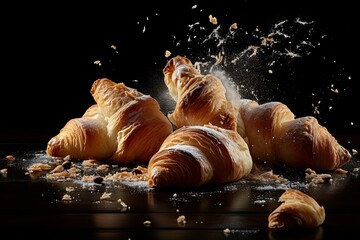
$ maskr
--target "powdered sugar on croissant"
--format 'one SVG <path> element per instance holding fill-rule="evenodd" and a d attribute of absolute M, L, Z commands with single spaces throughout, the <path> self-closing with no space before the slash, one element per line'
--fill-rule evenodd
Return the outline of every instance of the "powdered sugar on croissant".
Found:
<path fill-rule="evenodd" d="M 173 130 L 171 123 L 161 111 L 158 103 L 155 99 L 148 95 L 143 94 L 134 89 L 127 87 L 122 83 L 116 83 L 106 78 L 95 80 L 90 91 L 96 102 L 97 103 L 88 108 L 81 118 L 72 119 L 61 129 L 59 134 L 55 136 L 48 142 L 47 153 L 52 156 L 65 156 L 69 155 L 73 158 L 84 159 L 111 160 L 118 163 L 141 162 L 148 162 L 151 157 L 159 148 L 163 141 Z"/>
<path fill-rule="evenodd" d="M 164 80 L 169 90 L 170 94 L 176 102 L 175 110 L 168 117 L 177 127 L 193 125 L 213 124 L 220 127 L 237 131 L 244 139 L 248 143 L 251 155 L 254 161 L 261 163 L 265 162 L 277 165 L 285 164 L 290 167 L 303 168 L 311 168 L 319 170 L 333 170 L 344 165 L 351 159 L 351 155 L 345 148 L 341 146 L 325 127 L 321 126 L 315 117 L 309 116 L 296 118 L 287 106 L 280 102 L 270 102 L 259 105 L 256 101 L 240 98 L 236 103 L 227 99 L 226 90 L 220 79 L 211 74 L 201 75 L 187 57 L 176 56 L 168 61 L 164 69 Z"/>
<path fill-rule="evenodd" d="M 194 67 L 188 58 L 177 56 L 168 61 L 168 62 L 163 70 L 164 76 L 164 80 L 172 97 L 177 102 L 174 111 L 170 114 L 168 116 L 172 123 L 178 127 L 196 125 L 212 124 L 227 129 L 236 129 L 236 115 L 238 114 L 233 107 L 231 101 L 228 101 L 226 97 L 226 90 L 220 79 L 212 75 L 201 75 Z"/>

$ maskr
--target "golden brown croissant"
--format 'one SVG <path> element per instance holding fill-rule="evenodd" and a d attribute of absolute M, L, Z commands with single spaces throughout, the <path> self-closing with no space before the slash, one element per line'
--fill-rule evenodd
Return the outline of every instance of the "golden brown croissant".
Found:
<path fill-rule="evenodd" d="M 278 102 L 270 102 L 259 105 L 257 102 L 250 100 L 243 100 L 239 111 L 243 121 L 246 139 L 254 162 L 265 162 L 278 165 L 285 164 L 291 167 L 300 168 L 311 168 L 321 170 L 333 170 L 346 164 L 351 158 L 351 154 L 337 142 L 335 138 L 329 133 L 327 129 L 319 124 L 316 118 L 309 116 L 296 118 L 289 108 L 285 104 Z"/>
<path fill-rule="evenodd" d="M 228 129 L 236 129 L 236 115 L 237 113 L 233 107 L 231 102 L 227 100 L 225 88 L 220 79 L 212 75 L 201 75 L 193 65 L 188 58 L 177 56 L 168 61 L 168 62 L 163 70 L 165 83 L 167 86 L 170 94 L 177 103 L 173 112 L 167 116 L 175 126 L 179 127 L 193 125 L 199 125 L 210 124 L 222 127 Z"/>
<path fill-rule="evenodd" d="M 212 75 L 201 75 L 188 58 L 177 56 L 168 61 L 164 69 L 164 80 L 169 90 L 170 94 L 176 102 L 175 110 L 168 118 L 178 127 L 189 125 L 201 125 L 210 123 L 217 126 L 229 129 L 236 129 L 248 144 L 253 160 L 260 163 L 267 162 L 273 164 L 286 164 L 291 167 L 302 168 L 311 168 L 319 170 L 333 170 L 346 164 L 351 158 L 351 154 L 337 142 L 327 129 L 319 124 L 316 118 L 309 116 L 295 119 L 294 115 L 287 106 L 279 102 L 271 102 L 260 105 L 255 101 L 243 99 L 233 105 L 226 97 L 226 90 L 220 79 Z"/>
<path fill-rule="evenodd" d="M 156 154 L 150 159 L 148 167 L 149 179 L 148 183 L 149 187 L 163 188 L 164 187 L 193 187 L 203 185 L 208 183 L 213 184 L 221 184 L 238 180 L 249 174 L 252 168 L 252 161 L 249 150 L 247 145 L 240 135 L 235 131 L 221 128 L 213 125 L 205 125 L 203 126 L 185 126 L 177 129 L 167 137 Z"/>
<path fill-rule="evenodd" d="M 319 205 L 313 198 L 299 190 L 295 189 L 288 189 L 280 196 L 279 201 L 282 202 L 268 217 L 268 228 L 276 230 L 288 230 L 296 228 L 315 228 L 323 224 L 325 217 L 325 211 L 324 207 Z"/>
<path fill-rule="evenodd" d="M 73 158 L 78 159 L 86 159 L 109 160 L 119 163 L 127 163 L 136 161 L 146 163 L 159 148 L 163 141 L 173 130 L 171 123 L 161 111 L 158 103 L 155 99 L 148 95 L 143 94 L 134 89 L 127 87 L 122 83 L 116 83 L 106 78 L 95 80 L 90 91 L 96 102 L 97 103 L 88 108 L 82 117 L 69 120 L 56 136 L 49 140 L 47 147 L 47 154 L 53 156 L 58 156 L 63 157 L 69 155 Z"/>

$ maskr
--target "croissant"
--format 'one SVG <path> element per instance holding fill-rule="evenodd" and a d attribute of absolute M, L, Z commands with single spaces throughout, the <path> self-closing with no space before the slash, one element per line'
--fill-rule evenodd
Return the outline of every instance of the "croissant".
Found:
<path fill-rule="evenodd" d="M 253 161 L 261 163 L 265 162 L 280 165 L 285 164 L 290 167 L 301 168 L 311 168 L 319 170 L 333 170 L 346 164 L 351 158 L 351 154 L 335 140 L 326 128 L 320 125 L 315 117 L 309 116 L 294 119 L 294 115 L 286 105 L 279 102 L 270 102 L 260 105 L 255 101 L 247 99 L 241 99 L 235 104 L 228 100 L 226 96 L 226 90 L 220 79 L 210 74 L 202 76 L 187 57 L 176 56 L 168 61 L 164 69 L 164 79 L 170 94 L 176 102 L 175 110 L 168 116 L 173 124 L 179 127 L 189 125 L 201 125 L 210 123 L 223 128 L 236 130 L 248 144 Z"/>
<path fill-rule="evenodd" d="M 239 109 L 240 115 L 242 117 L 246 136 L 246 140 L 249 146 L 252 158 L 256 162 L 265 162 L 276 165 L 285 164 L 288 166 L 298 168 L 309 168 L 321 170 L 333 170 L 346 164 L 351 158 L 351 154 L 342 146 L 337 141 L 328 131 L 326 128 L 320 125 L 315 117 L 308 116 L 296 118 L 289 108 L 284 104 L 280 102 L 268 102 L 260 105 L 255 101 L 243 99 Z"/>
<path fill-rule="evenodd" d="M 325 217 L 325 211 L 324 207 L 319 205 L 313 198 L 299 190 L 295 189 L 288 189 L 280 196 L 279 201 L 282 202 L 274 211 L 272 211 L 268 217 L 268 228 L 275 230 L 289 230 L 297 228 L 315 228 L 323 224 Z"/>
<path fill-rule="evenodd" d="M 160 106 L 156 100 L 150 96 L 141 93 L 135 89 L 128 87 L 123 83 L 116 83 L 106 78 L 95 80 L 90 91 L 96 103 L 88 108 L 82 117 L 69 120 L 56 136 L 52 137 L 48 142 L 46 151 L 48 155 L 52 156 L 63 157 L 69 155 L 73 158 L 78 159 L 86 159 L 111 160 L 117 163 L 127 163 L 134 162 L 147 163 L 153 154 L 158 151 L 163 141 L 173 130 L 171 123 L 161 111 Z"/>
<path fill-rule="evenodd" d="M 176 104 L 174 111 L 170 114 L 168 114 L 168 117 L 173 124 L 178 127 L 193 125 L 199 125 L 210 124 L 222 127 L 228 129 L 236 129 L 237 125 L 236 120 L 236 112 L 231 102 L 226 99 L 226 90 L 220 79 L 212 75 L 200 75 L 189 59 L 181 56 L 176 56 L 168 61 L 163 70 L 164 76 L 164 81 L 169 91 L 170 96 L 175 100 Z"/>
<path fill-rule="evenodd" d="M 212 125 L 206 125 L 202 126 L 185 126 L 177 129 L 170 134 L 163 142 L 158 152 L 153 155 L 148 164 L 148 173 L 149 175 L 148 186 L 156 188 L 175 187 L 194 187 L 206 184 L 222 184 L 238 180 L 246 176 L 251 172 L 252 166 L 252 161 L 248 147 L 242 137 L 235 131 L 222 128 Z"/>

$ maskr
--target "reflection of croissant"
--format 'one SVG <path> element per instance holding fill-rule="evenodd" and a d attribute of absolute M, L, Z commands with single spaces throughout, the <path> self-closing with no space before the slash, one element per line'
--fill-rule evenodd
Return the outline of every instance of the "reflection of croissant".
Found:
<path fill-rule="evenodd" d="M 239 109 L 235 109 L 235 104 L 231 104 L 226 100 L 225 89 L 220 80 L 213 75 L 201 75 L 194 67 L 188 58 L 177 56 L 169 60 L 164 70 L 164 80 L 172 96 L 176 102 L 175 110 L 169 118 L 176 126 L 212 124 L 230 129 L 236 129 L 243 138 L 247 141 L 253 160 L 257 162 L 267 162 L 273 164 L 286 164 L 292 167 L 305 168 L 309 167 L 321 170 L 332 170 L 346 164 L 351 158 L 351 154 L 334 139 L 325 127 L 320 126 L 317 120 L 313 117 L 304 117 L 295 119 L 293 114 L 284 104 L 277 102 L 271 102 L 260 105 L 254 101 L 242 99 L 236 105 Z"/>
<path fill-rule="evenodd" d="M 227 100 L 225 94 L 226 90 L 219 78 L 212 75 L 200 75 L 196 69 L 193 66 L 189 59 L 178 56 L 169 60 L 163 71 L 165 77 L 164 80 L 169 90 L 169 93 L 176 102 L 176 107 L 172 114 L 169 114 L 169 119 L 178 127 L 190 125 L 201 125 L 210 123 L 227 129 L 236 129 L 235 109 L 232 106 L 231 102 Z"/>
<path fill-rule="evenodd" d="M 320 206 L 313 198 L 302 192 L 298 190 L 294 189 L 288 189 L 280 196 L 279 201 L 282 202 L 280 206 L 275 209 L 268 217 L 268 228 L 276 230 L 288 230 L 296 228 L 315 228 L 319 226 L 324 223 L 325 217 L 325 211 L 324 207 Z"/>
<path fill-rule="evenodd" d="M 165 140 L 157 153 L 150 159 L 148 167 L 149 178 L 148 185 L 151 187 L 188 187 L 199 186 L 207 183 L 214 184 L 220 184 L 238 180 L 243 177 L 249 174 L 252 168 L 252 161 L 247 144 L 243 139 L 236 131 L 224 129 L 213 125 L 206 125 L 202 126 L 187 126 L 179 128 L 169 135 Z"/>
<path fill-rule="evenodd" d="M 286 105 L 279 102 L 270 102 L 259 105 L 257 102 L 249 100 L 243 100 L 240 109 L 240 116 L 242 117 L 247 140 L 253 160 L 259 162 L 267 162 L 273 164 L 284 164 L 298 168 L 309 168 L 324 170 L 333 170 L 346 164 L 351 158 L 351 154 L 337 142 L 335 138 L 329 133 L 327 129 L 319 124 L 316 118 L 309 116 L 295 119 L 294 115 Z"/>
<path fill-rule="evenodd" d="M 73 158 L 82 159 L 112 160 L 118 163 L 127 163 L 135 161 L 142 162 L 148 162 L 151 157 L 159 148 L 163 141 L 173 130 L 171 123 L 161 111 L 158 102 L 148 95 L 143 94 L 134 89 L 127 87 L 122 83 L 117 84 L 108 79 L 104 78 L 96 80 L 93 84 L 90 92 L 97 103 L 88 108 L 84 115 L 80 118 L 71 119 L 61 130 L 59 134 L 55 136 L 48 142 L 47 153 L 52 156 L 58 156 L 63 157 L 69 155 Z"/>

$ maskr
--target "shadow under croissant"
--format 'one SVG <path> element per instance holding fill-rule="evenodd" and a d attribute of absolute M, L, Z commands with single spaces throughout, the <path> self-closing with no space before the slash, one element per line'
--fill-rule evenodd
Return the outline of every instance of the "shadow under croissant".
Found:
<path fill-rule="evenodd" d="M 268 239 L 270 240 L 295 239 L 308 240 L 312 240 L 323 239 L 323 230 L 322 225 L 318 227 L 309 229 L 302 229 L 296 228 L 298 229 L 284 230 L 269 230 L 268 235 Z"/>

